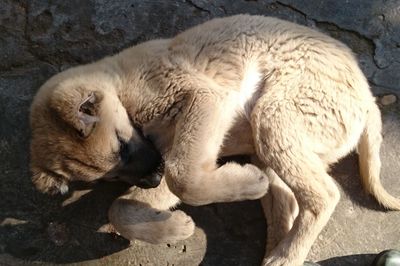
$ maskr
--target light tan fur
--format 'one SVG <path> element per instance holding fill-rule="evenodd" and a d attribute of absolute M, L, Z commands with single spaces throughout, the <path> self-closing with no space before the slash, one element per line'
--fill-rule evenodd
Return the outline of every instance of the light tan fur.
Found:
<path fill-rule="evenodd" d="M 32 168 L 36 185 L 45 190 L 52 186 L 60 189 L 67 181 L 76 179 L 93 180 L 97 177 L 107 176 L 118 163 L 108 156 L 118 150 L 118 131 L 127 139 L 137 138 L 131 122 L 142 127 L 144 134 L 154 140 L 165 161 L 164 179 L 159 187 L 143 191 L 134 189 L 113 204 L 110 210 L 110 220 L 125 237 L 142 239 L 151 242 L 180 240 L 193 233 L 193 222 L 182 212 L 169 212 L 169 208 L 181 201 L 194 205 L 259 198 L 265 194 L 270 180 L 270 193 L 261 200 L 271 226 L 279 226 L 277 237 L 270 238 L 268 242 L 273 249 L 264 259 L 263 265 L 301 265 L 314 241 L 330 217 L 340 197 L 338 188 L 326 171 L 328 166 L 347 154 L 358 145 L 362 178 L 365 187 L 384 207 L 400 210 L 400 201 L 386 193 L 379 181 L 380 162 L 379 153 L 381 138 L 380 114 L 367 82 L 350 50 L 343 44 L 317 31 L 274 18 L 241 15 L 210 21 L 186 31 L 171 39 L 149 41 L 92 64 L 71 69 L 54 77 L 41 88 L 32 106 Z M 82 122 L 70 117 L 72 108 L 93 92 L 99 100 L 95 110 L 99 119 L 94 130 L 83 140 L 66 131 L 48 111 L 58 110 L 58 117 L 80 131 Z M 218 155 L 251 154 L 255 157 L 254 163 L 241 166 L 235 163 L 216 166 Z M 72 155 L 79 161 L 90 162 L 96 170 L 84 170 L 82 165 L 64 165 Z"/>

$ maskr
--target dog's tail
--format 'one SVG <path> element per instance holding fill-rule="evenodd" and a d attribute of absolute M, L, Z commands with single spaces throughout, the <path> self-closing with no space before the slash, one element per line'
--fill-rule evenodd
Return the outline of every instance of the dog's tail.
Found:
<path fill-rule="evenodd" d="M 400 210 L 400 200 L 391 195 L 385 190 L 380 181 L 380 174 L 381 164 L 379 152 L 382 141 L 382 137 L 381 132 L 382 128 L 382 124 L 380 111 L 377 105 L 373 104 L 368 114 L 365 128 L 358 145 L 359 161 L 362 182 L 365 190 L 374 196 L 379 203 L 385 208 L 393 210 Z"/>

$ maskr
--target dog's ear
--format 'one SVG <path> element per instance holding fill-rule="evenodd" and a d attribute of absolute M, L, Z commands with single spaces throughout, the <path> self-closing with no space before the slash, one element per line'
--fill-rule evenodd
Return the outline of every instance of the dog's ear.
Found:
<path fill-rule="evenodd" d="M 103 97 L 102 93 L 98 91 L 90 91 L 83 88 L 68 89 L 68 90 L 59 88 L 54 91 L 50 101 L 50 108 L 56 112 L 60 118 L 72 126 L 76 130 L 80 137 L 84 138 L 88 137 L 93 130 L 96 124 L 99 120 L 99 115 L 100 103 Z"/>
<path fill-rule="evenodd" d="M 51 173 L 49 172 L 43 171 L 36 167 L 31 167 L 32 177 L 32 181 L 37 189 L 42 192 L 53 195 L 59 193 L 64 194 L 68 192 L 68 185 L 65 179 L 55 173 Z"/>

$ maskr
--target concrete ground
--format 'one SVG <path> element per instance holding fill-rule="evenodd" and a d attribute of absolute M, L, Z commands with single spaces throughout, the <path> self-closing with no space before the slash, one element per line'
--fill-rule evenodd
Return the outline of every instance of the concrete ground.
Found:
<path fill-rule="evenodd" d="M 71 66 L 91 61 L 116 52 L 125 47 L 148 39 L 171 36 L 191 26 L 212 18 L 241 13 L 261 14 L 279 17 L 319 29 L 348 44 L 357 54 L 361 66 L 378 98 L 383 111 L 384 133 L 382 182 L 393 195 L 400 196 L 400 105 L 398 100 L 400 90 L 400 3 L 396 0 L 323 0 L 290 0 L 216 1 L 196 0 L 187 1 L 135 0 L 110 1 L 100 0 L 77 1 L 49 0 L 0 0 L 0 240 L 0 265 L 62 264 L 79 265 L 227 265 L 260 265 L 264 251 L 266 227 L 261 208 L 257 201 L 226 204 L 217 204 L 201 207 L 182 206 L 193 218 L 197 225 L 195 236 L 177 244 L 151 245 L 137 241 L 131 243 L 114 234 L 106 233 L 102 225 L 107 224 L 106 213 L 111 201 L 127 188 L 122 184 L 99 183 L 93 188 L 78 183 L 72 196 L 51 198 L 37 193 L 32 186 L 28 169 L 29 138 L 28 109 L 33 96 L 41 84 L 52 75 Z M 350 155 L 334 167 L 332 172 L 343 189 L 342 198 L 333 216 L 312 248 L 308 258 L 324 265 L 369 265 L 375 254 L 385 249 L 394 248 L 400 249 L 400 212 L 386 212 L 369 196 L 362 192 L 358 175 L 356 155 Z"/>

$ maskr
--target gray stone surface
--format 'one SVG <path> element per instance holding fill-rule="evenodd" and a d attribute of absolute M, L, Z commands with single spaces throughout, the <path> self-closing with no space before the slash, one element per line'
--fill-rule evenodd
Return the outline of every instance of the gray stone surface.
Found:
<path fill-rule="evenodd" d="M 211 18 L 243 13 L 271 15 L 319 29 L 346 43 L 355 51 L 376 95 L 392 94 L 397 97 L 397 102 L 382 106 L 384 117 L 384 144 L 382 152 L 383 164 L 382 181 L 392 194 L 400 196 L 400 105 L 398 101 L 400 89 L 400 3 L 396 0 L 307 0 L 255 0 L 251 1 L 203 0 L 172 1 L 152 0 L 111 1 L 101 0 L 51 0 L 0 0 L 0 247 L 0 265 L 69 263 L 83 265 L 206 265 L 259 265 L 264 251 L 266 228 L 259 202 L 220 204 L 194 208 L 186 206 L 181 207 L 193 216 L 198 226 L 194 237 L 174 245 L 150 245 L 137 241 L 130 243 L 114 234 L 103 233 L 98 230 L 106 221 L 106 211 L 113 198 L 127 188 L 121 184 L 98 184 L 93 189 L 78 184 L 72 199 L 59 197 L 53 198 L 41 195 L 34 190 L 29 178 L 28 163 L 29 139 L 28 112 L 31 99 L 41 84 L 53 74 L 71 66 L 92 61 L 142 41 L 154 38 L 168 37 Z M 356 155 L 351 155 L 334 167 L 333 174 L 343 188 L 343 197 L 332 218 L 312 248 L 308 258 L 324 265 L 368 265 L 379 251 L 390 248 L 400 249 L 400 214 L 396 212 L 385 212 L 368 196 L 361 191 L 357 168 Z"/>

